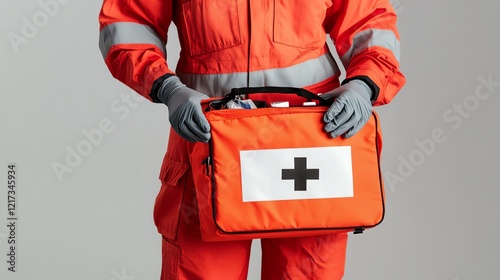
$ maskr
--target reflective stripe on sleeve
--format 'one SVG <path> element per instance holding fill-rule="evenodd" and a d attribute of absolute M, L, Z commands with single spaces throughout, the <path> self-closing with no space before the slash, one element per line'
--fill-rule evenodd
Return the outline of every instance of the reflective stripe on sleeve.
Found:
<path fill-rule="evenodd" d="M 371 47 L 377 46 L 385 48 L 391 50 L 399 63 L 400 57 L 400 43 L 396 36 L 394 32 L 390 30 L 373 29 L 369 29 L 358 33 L 354 36 L 352 45 L 350 48 L 341 58 L 343 65 L 347 68 L 352 58 L 361 52 Z"/>
<path fill-rule="evenodd" d="M 130 22 L 118 22 L 106 26 L 100 31 L 99 46 L 103 56 L 105 59 L 109 51 L 112 46 L 120 44 L 151 44 L 157 46 L 162 51 L 165 57 L 166 51 L 165 45 L 153 29 L 148 26 L 141 24 Z"/>
<path fill-rule="evenodd" d="M 328 53 L 321 56 L 292 66 L 281 68 L 276 68 L 257 71 L 253 71 L 249 73 L 249 87 L 260 86 L 278 86 L 297 87 L 302 88 L 311 85 L 319 83 L 333 77 L 339 77 L 340 71 L 334 59 Z M 247 79 L 248 75 L 246 72 L 217 74 L 194 74 L 180 73 L 178 70 L 177 74 L 186 85 L 201 92 L 213 97 L 227 94 L 234 88 L 247 87 Z"/>

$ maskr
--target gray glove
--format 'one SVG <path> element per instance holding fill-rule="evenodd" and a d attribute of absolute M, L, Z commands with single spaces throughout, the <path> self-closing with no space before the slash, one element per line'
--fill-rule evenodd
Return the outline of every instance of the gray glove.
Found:
<path fill-rule="evenodd" d="M 333 103 L 324 115 L 324 121 L 326 124 L 324 127 L 325 131 L 329 133 L 332 138 L 334 138 L 343 134 L 345 138 L 351 137 L 360 130 L 365 125 L 372 113 L 372 106 L 371 101 L 372 91 L 368 85 L 363 81 L 354 79 L 343 85 L 320 96 L 329 101 L 333 101 Z"/>
<path fill-rule="evenodd" d="M 181 82 L 177 76 L 172 76 L 164 80 L 158 91 L 158 99 L 164 103 L 169 108 L 169 120 L 174 130 L 182 137 L 191 142 L 207 142 L 210 138 L 210 126 L 202 111 L 200 103 L 203 99 L 209 98 L 208 96 L 199 92 L 189 88 Z"/>

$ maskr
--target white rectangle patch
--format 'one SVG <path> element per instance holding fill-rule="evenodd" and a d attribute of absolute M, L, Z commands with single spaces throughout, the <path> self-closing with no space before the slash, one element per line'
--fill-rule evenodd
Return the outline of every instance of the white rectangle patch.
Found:
<path fill-rule="evenodd" d="M 351 146 L 334 147 L 254 150 L 240 151 L 240 157 L 242 184 L 243 202 L 311 199 L 353 197 L 353 184 Z"/>

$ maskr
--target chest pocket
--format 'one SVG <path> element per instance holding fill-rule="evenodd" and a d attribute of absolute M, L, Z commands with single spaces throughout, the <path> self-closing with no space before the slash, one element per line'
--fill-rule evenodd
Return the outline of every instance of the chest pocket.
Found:
<path fill-rule="evenodd" d="M 331 0 L 274 0 L 275 7 L 274 11 L 273 42 L 295 47 L 309 49 L 314 49 L 323 47 L 326 40 L 326 34 L 323 27 L 323 23 L 327 8 L 332 5 Z"/>
<path fill-rule="evenodd" d="M 239 18 L 239 14 L 237 4 L 237 0 L 183 0 L 182 4 L 183 30 L 186 41 L 185 43 L 189 50 L 191 56 L 199 55 L 228 48 L 241 44 L 241 38 Z"/>

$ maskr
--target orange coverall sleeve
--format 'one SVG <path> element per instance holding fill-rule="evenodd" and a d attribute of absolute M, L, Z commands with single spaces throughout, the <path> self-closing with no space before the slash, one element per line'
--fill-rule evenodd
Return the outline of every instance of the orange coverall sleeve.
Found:
<path fill-rule="evenodd" d="M 399 69 L 400 48 L 399 35 L 396 26 L 397 16 L 388 0 L 359 1 L 333 0 L 333 5 L 327 12 L 325 23 L 325 28 L 332 38 L 338 54 L 346 70 L 346 79 L 344 83 L 354 78 L 360 78 L 368 83 L 376 93 L 372 99 L 373 105 L 381 105 L 389 103 L 405 83 L 405 78 Z"/>
<path fill-rule="evenodd" d="M 159 102 L 156 97 L 150 95 L 153 84 L 157 79 L 167 74 L 173 74 L 166 63 L 166 52 L 167 32 L 172 19 L 172 0 L 137 0 L 133 1 L 121 0 L 104 0 L 99 16 L 100 28 L 100 34 L 99 45 L 106 64 L 114 77 L 130 87 L 149 100 Z"/>

